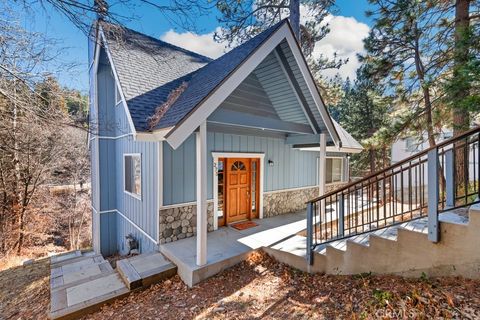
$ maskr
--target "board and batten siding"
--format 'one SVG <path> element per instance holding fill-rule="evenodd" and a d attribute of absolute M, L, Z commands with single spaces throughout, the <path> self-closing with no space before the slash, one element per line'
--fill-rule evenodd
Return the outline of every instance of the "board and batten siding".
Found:
<path fill-rule="evenodd" d="M 207 152 L 208 157 L 207 178 L 208 185 L 207 194 L 208 199 L 213 199 L 213 163 L 212 152 L 230 152 L 265 153 L 264 174 L 264 192 L 312 186 L 316 186 L 316 163 L 317 153 L 295 149 L 285 143 L 285 140 L 281 138 L 231 134 L 219 132 L 207 132 Z M 175 151 L 168 144 L 164 142 L 163 157 L 163 174 L 164 178 L 163 197 L 164 205 L 178 204 L 195 201 L 196 194 L 195 138 L 193 134 Z M 274 166 L 268 166 L 268 160 L 273 160 Z"/>
<path fill-rule="evenodd" d="M 131 131 L 123 102 L 115 101 L 115 80 L 104 51 L 100 56 L 100 63 L 97 75 L 98 101 L 99 117 L 98 115 L 99 141 L 99 169 L 98 176 L 100 188 L 100 202 L 99 206 L 100 218 L 100 241 L 102 254 L 109 255 L 116 253 L 124 254 L 129 251 L 125 237 L 129 234 L 133 234 L 139 243 L 141 252 L 150 252 L 156 250 L 156 241 L 158 234 L 158 143 L 135 141 Z M 124 154 L 131 154 L 136 153 L 141 154 L 142 175 L 141 180 L 141 199 L 136 198 L 124 192 Z M 92 187 L 96 178 L 96 174 L 92 174 Z M 95 148 L 91 151 L 96 152 Z"/>

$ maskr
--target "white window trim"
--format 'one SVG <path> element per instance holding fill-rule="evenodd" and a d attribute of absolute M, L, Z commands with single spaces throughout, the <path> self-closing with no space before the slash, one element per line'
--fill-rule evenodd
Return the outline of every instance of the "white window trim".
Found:
<path fill-rule="evenodd" d="M 346 181 L 345 172 L 344 174 L 345 161 L 345 157 L 339 156 L 327 156 L 326 159 L 341 159 L 341 179 L 340 181 L 328 182 L 324 183 L 327 185 L 331 185 L 340 184 Z M 319 178 L 317 174 L 316 183 L 318 185 L 319 185 L 318 180 Z M 316 160 L 317 164 L 317 169 L 318 167 L 318 163 L 319 159 L 317 156 Z"/>
<path fill-rule="evenodd" d="M 125 194 L 127 194 L 136 199 L 142 201 L 143 191 L 142 185 L 143 183 L 143 170 L 142 157 L 141 153 L 124 153 L 123 156 L 123 189 Z M 125 157 L 128 156 L 138 156 L 140 157 L 141 171 L 140 180 L 141 178 L 140 191 L 140 195 L 136 194 L 133 193 L 126 190 L 125 179 Z"/>
<path fill-rule="evenodd" d="M 256 153 L 222 152 L 212 152 L 213 162 L 213 191 L 214 217 L 213 222 L 214 226 L 214 230 L 218 230 L 218 181 L 216 173 L 216 169 L 218 166 L 219 158 L 247 158 L 260 159 L 259 194 L 259 219 L 263 219 L 263 206 L 264 184 L 264 177 L 265 157 L 265 153 Z"/>
<path fill-rule="evenodd" d="M 344 157 L 336 156 L 327 156 L 326 159 L 340 159 L 341 161 L 341 171 L 340 169 L 341 174 L 340 181 L 334 181 L 327 183 L 325 183 L 331 185 L 340 183 L 344 182 L 345 179 L 344 174 Z"/>

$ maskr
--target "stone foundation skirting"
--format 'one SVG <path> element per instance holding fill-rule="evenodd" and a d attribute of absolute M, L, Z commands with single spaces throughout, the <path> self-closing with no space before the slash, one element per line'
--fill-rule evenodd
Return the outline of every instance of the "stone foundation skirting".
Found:
<path fill-rule="evenodd" d="M 160 210 L 159 221 L 159 238 L 160 244 L 162 244 L 190 237 L 196 235 L 196 204 L 184 204 L 186 205 L 166 208 Z M 318 196 L 318 186 L 282 191 L 268 192 L 264 193 L 263 200 L 264 208 L 263 217 L 266 218 L 289 213 L 297 212 L 306 209 L 306 202 Z M 207 201 L 208 227 L 208 232 L 213 231 L 213 201 Z M 339 188 L 342 184 L 326 185 L 326 192 Z"/>
<path fill-rule="evenodd" d="M 196 233 L 196 205 L 190 205 L 168 208 L 160 210 L 159 223 L 159 228 L 160 236 L 159 238 L 160 244 L 166 243 L 194 236 Z M 213 202 L 209 201 L 207 204 L 208 226 L 208 230 L 209 232 L 213 231 Z"/>
<path fill-rule="evenodd" d="M 340 188 L 348 184 L 348 182 L 343 182 L 341 183 L 335 183 L 327 184 L 325 187 L 325 193 L 328 193 Z"/>
<path fill-rule="evenodd" d="M 264 193 L 263 200 L 263 217 L 266 218 L 275 216 L 283 214 L 291 213 L 306 209 L 306 202 L 318 196 L 318 187 L 314 186 L 316 187 L 297 189 L 284 191 L 270 192 Z"/>

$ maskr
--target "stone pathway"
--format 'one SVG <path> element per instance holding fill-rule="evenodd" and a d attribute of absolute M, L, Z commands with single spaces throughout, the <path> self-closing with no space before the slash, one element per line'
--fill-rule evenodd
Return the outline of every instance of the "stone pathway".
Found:
<path fill-rule="evenodd" d="M 176 274 L 176 266 L 164 258 L 161 253 L 155 253 L 140 255 L 117 261 L 117 268 L 113 269 L 103 257 L 93 252 L 85 252 L 75 251 L 67 254 L 51 257 L 51 302 L 50 319 L 73 319 L 98 309 L 102 305 L 127 295 L 133 290 L 144 287 Z"/>

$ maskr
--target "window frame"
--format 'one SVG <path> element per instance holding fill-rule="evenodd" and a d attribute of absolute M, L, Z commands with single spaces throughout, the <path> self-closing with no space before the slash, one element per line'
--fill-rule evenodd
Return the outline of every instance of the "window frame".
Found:
<path fill-rule="evenodd" d="M 124 153 L 123 156 L 123 187 L 124 193 L 129 195 L 141 201 L 142 199 L 143 190 L 142 186 L 143 174 L 142 157 L 141 153 Z M 128 156 L 132 157 L 136 157 L 138 156 L 140 160 L 140 194 L 138 194 L 131 192 L 126 189 L 126 157 Z"/>
<path fill-rule="evenodd" d="M 329 159 L 334 160 L 332 159 L 337 159 L 341 160 L 340 179 L 339 181 L 335 181 L 327 182 L 325 178 L 325 183 L 328 184 L 334 184 L 343 183 L 344 181 L 344 157 L 337 156 L 327 156 L 326 158 L 326 162 Z M 333 164 L 332 166 L 332 178 L 333 176 Z M 327 165 L 325 162 L 325 166 Z"/>
<path fill-rule="evenodd" d="M 325 164 L 325 173 L 327 173 L 326 170 L 327 165 L 326 163 L 327 159 L 340 159 L 341 161 L 341 176 L 340 181 L 327 182 L 325 176 L 325 185 L 337 184 L 344 183 L 345 181 L 345 171 L 346 158 L 342 156 L 326 156 L 325 159 L 326 159 Z M 317 159 L 317 166 L 316 184 L 319 185 L 318 165 L 320 160 L 318 156 Z"/>

